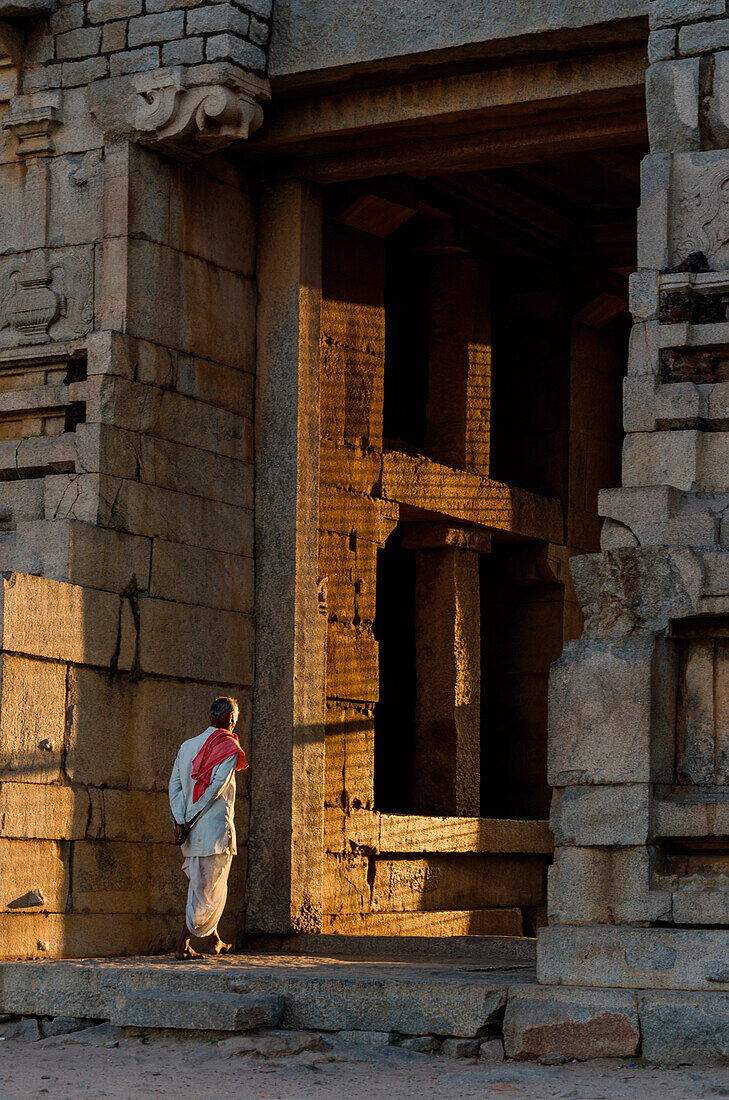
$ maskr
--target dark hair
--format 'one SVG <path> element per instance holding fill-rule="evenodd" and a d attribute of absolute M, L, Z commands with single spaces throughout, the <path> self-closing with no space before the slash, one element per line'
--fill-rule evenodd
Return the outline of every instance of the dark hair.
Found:
<path fill-rule="evenodd" d="M 231 697 L 218 697 L 212 703 L 210 709 L 210 718 L 213 723 L 223 723 L 227 725 L 232 715 L 237 719 L 239 708 L 237 700 Z"/>

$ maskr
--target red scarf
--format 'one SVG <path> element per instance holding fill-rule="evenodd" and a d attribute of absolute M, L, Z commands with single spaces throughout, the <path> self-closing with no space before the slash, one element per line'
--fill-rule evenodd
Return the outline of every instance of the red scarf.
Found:
<path fill-rule="evenodd" d="M 193 760 L 191 776 L 196 781 L 193 792 L 193 804 L 197 802 L 210 784 L 213 771 L 218 764 L 232 756 L 237 756 L 235 771 L 248 769 L 246 758 L 237 736 L 227 729 L 216 729 L 206 740 L 201 749 Z"/>

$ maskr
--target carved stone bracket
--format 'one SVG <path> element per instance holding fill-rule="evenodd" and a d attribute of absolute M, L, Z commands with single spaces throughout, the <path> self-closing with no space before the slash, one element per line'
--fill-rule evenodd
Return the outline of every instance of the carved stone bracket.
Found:
<path fill-rule="evenodd" d="M 53 132 L 61 123 L 61 92 L 44 92 L 27 95 L 16 96 L 11 102 L 9 109 L 2 120 L 2 127 L 14 134 L 18 141 L 16 152 L 18 156 L 23 157 L 48 154 L 53 151 Z"/>
<path fill-rule="evenodd" d="M 91 112 L 107 135 L 128 137 L 186 158 L 200 157 L 246 137 L 262 124 L 263 114 L 260 101 L 270 98 L 268 82 L 233 66 L 222 64 L 191 68 L 177 67 L 100 82 L 94 85 Z"/>

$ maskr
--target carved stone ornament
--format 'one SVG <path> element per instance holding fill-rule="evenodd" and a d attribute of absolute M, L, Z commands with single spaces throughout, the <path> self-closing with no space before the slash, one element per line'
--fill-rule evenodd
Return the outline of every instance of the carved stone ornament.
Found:
<path fill-rule="evenodd" d="M 18 141 L 16 152 L 18 156 L 23 157 L 38 155 L 45 155 L 53 151 L 52 135 L 54 130 L 61 124 L 61 92 L 45 92 L 18 96 L 11 101 L 9 109 L 2 119 L 2 127 L 14 134 Z"/>
<path fill-rule="evenodd" d="M 262 124 L 263 114 L 260 102 L 270 97 L 268 82 L 239 68 L 223 63 L 192 68 L 178 67 L 96 82 L 92 90 L 91 112 L 107 135 L 122 136 L 164 149 L 174 155 L 195 158 L 225 147 L 238 139 L 244 139 Z"/>
<path fill-rule="evenodd" d="M 674 202 L 673 217 L 673 252 L 680 260 L 695 252 L 704 252 L 714 269 L 729 267 L 729 157 L 718 163 L 708 163 L 696 171 L 687 172 Z"/>
<path fill-rule="evenodd" d="M 92 297 L 93 279 L 90 249 L 85 248 L 34 251 L 22 256 L 7 257 L 0 261 L 0 347 L 46 343 L 52 340 L 66 340 L 82 336 L 90 331 L 93 321 Z"/>

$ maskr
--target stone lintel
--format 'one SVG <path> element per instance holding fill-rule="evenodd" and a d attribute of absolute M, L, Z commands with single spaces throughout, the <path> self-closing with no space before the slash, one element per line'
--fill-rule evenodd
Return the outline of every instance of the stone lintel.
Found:
<path fill-rule="evenodd" d="M 404 549 L 415 550 L 449 547 L 477 553 L 488 553 L 491 548 L 491 532 L 474 527 L 462 526 L 439 521 L 434 522 L 412 523 L 403 524 L 403 537 L 402 544 Z"/>
<path fill-rule="evenodd" d="M 53 14 L 58 8 L 58 0 L 0 0 L 0 20 L 11 19 L 37 18 Z"/>
<path fill-rule="evenodd" d="M 271 97 L 268 82 L 236 66 L 222 63 L 202 65 L 190 68 L 183 66 L 97 81 L 90 90 L 90 110 L 107 137 L 122 137 L 159 148 L 189 160 L 214 152 L 248 136 L 261 125 L 263 118 L 261 102 Z"/>

